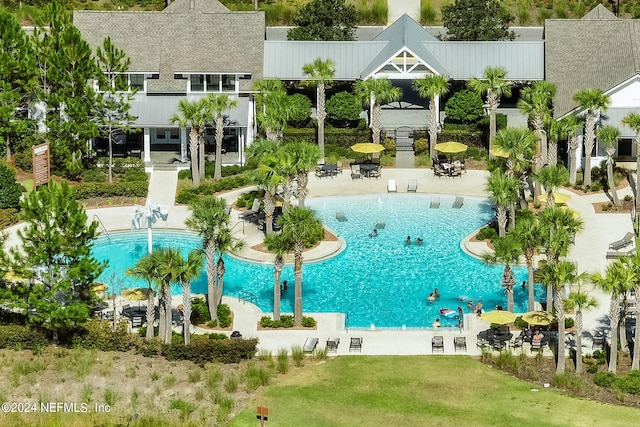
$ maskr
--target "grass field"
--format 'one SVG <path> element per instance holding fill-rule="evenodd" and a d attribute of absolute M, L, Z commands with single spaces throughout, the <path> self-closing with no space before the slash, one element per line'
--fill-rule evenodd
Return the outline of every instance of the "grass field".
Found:
<path fill-rule="evenodd" d="M 455 356 L 375 357 L 339 357 L 292 372 L 267 388 L 232 421 L 230 426 L 256 426 L 255 406 L 266 406 L 269 410 L 268 427 L 283 426 L 363 426 L 378 425 L 398 427 L 409 426 L 562 426 L 580 426 L 593 425 L 622 426 L 636 425 L 640 415 L 640 410 L 604 404 L 572 397 L 510 377 L 471 358 Z"/>

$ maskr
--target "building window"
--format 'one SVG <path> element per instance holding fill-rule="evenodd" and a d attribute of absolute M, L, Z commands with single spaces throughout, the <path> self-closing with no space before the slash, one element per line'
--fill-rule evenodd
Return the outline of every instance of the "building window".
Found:
<path fill-rule="evenodd" d="M 204 81 L 204 75 L 191 75 L 190 78 L 190 91 L 195 92 L 203 92 L 205 88 Z"/>
<path fill-rule="evenodd" d="M 189 85 L 188 92 L 237 92 L 237 88 L 238 76 L 234 74 L 191 74 L 189 77 Z"/>
<path fill-rule="evenodd" d="M 123 74 L 118 74 L 114 76 L 112 84 L 118 92 L 129 92 L 133 89 L 139 92 L 145 92 L 145 74 L 139 73 L 125 73 Z M 100 85 L 99 90 L 103 92 L 106 91 L 106 87 Z"/>
<path fill-rule="evenodd" d="M 222 91 L 225 92 L 235 92 L 236 90 L 236 76 L 234 75 L 223 75 L 222 78 Z"/>

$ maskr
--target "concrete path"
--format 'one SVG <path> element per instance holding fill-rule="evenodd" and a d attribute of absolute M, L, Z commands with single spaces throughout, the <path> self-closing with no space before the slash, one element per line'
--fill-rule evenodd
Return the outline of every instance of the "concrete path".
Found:
<path fill-rule="evenodd" d="M 175 204 L 175 197 L 178 180 L 178 170 L 154 170 L 151 174 L 151 178 L 149 184 L 149 188 L 148 197 L 153 205 L 172 206 Z"/>
<path fill-rule="evenodd" d="M 404 14 L 407 14 L 417 22 L 420 23 L 420 0 L 387 0 L 388 14 L 388 25 L 394 22 L 398 19 Z"/>

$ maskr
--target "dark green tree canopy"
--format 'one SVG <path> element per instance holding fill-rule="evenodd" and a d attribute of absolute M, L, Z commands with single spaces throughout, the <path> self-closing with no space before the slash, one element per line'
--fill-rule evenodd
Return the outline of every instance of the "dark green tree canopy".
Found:
<path fill-rule="evenodd" d="M 357 16 L 355 7 L 351 5 L 345 4 L 345 0 L 312 0 L 300 9 L 298 15 L 294 17 L 293 23 L 296 27 L 289 30 L 287 36 L 289 40 L 324 41 L 354 41 L 356 20 Z"/>
<path fill-rule="evenodd" d="M 513 40 L 515 37 L 515 32 L 509 30 L 509 24 L 513 21 L 513 17 L 498 0 L 456 0 L 455 3 L 446 5 L 442 8 L 443 24 L 447 29 L 447 34 L 444 38 L 448 40 L 467 41 L 486 41 Z"/>
<path fill-rule="evenodd" d="M 299 93 L 289 96 L 289 112 L 288 123 L 297 127 L 301 127 L 307 124 L 311 116 L 311 110 L 312 102 L 307 96 Z"/>
<path fill-rule="evenodd" d="M 14 169 L 4 162 L 0 160 L 0 209 L 14 208 L 18 208 L 20 203 L 20 197 L 24 189 L 21 185 L 16 182 L 16 174 Z"/>
<path fill-rule="evenodd" d="M 327 101 L 326 107 L 327 113 L 330 123 L 339 126 L 345 126 L 349 124 L 349 122 L 358 122 L 362 108 L 361 104 L 355 96 L 349 92 L 343 91 L 335 94 Z"/>
<path fill-rule="evenodd" d="M 469 90 L 463 90 L 454 94 L 446 103 L 445 107 L 446 121 L 450 121 L 456 123 L 472 124 L 480 120 L 484 115 L 483 100 L 477 93 Z"/>

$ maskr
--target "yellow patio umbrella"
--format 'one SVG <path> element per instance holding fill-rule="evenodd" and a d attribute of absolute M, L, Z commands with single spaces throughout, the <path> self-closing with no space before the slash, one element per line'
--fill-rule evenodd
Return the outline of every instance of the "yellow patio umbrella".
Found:
<path fill-rule="evenodd" d="M 509 153 L 505 150 L 499 147 L 495 147 L 490 150 L 489 151 L 490 154 L 497 157 L 507 158 L 509 157 Z"/>
<path fill-rule="evenodd" d="M 132 288 L 123 290 L 121 296 L 125 299 L 133 301 L 142 301 L 148 298 L 150 292 L 149 288 Z"/>
<path fill-rule="evenodd" d="M 553 192 L 555 203 L 560 204 L 561 204 L 565 203 L 571 199 L 571 196 L 563 193 Z M 547 202 L 547 194 L 540 194 L 539 199 L 540 201 Z"/>
<path fill-rule="evenodd" d="M 385 150 L 384 146 L 380 144 L 368 143 L 359 143 L 349 147 L 355 152 L 367 154 L 377 153 Z"/>
<path fill-rule="evenodd" d="M 491 323 L 503 325 L 504 324 L 512 323 L 516 319 L 516 315 L 510 311 L 498 310 L 492 310 L 481 315 L 480 318 Z"/>
<path fill-rule="evenodd" d="M 106 291 L 109 287 L 108 285 L 100 282 L 94 282 L 92 286 L 92 290 L 96 293 L 102 293 Z"/>
<path fill-rule="evenodd" d="M 452 153 L 452 154 L 464 152 L 468 149 L 467 145 L 457 142 L 449 141 L 451 142 L 447 142 L 439 143 L 435 145 L 435 149 L 440 152 L 447 153 Z"/>
<path fill-rule="evenodd" d="M 522 314 L 522 320 L 528 323 L 534 325 L 546 326 L 552 323 L 555 317 L 551 313 L 544 311 L 533 311 Z"/>
<path fill-rule="evenodd" d="M 566 206 L 561 206 L 560 209 L 564 210 L 571 213 L 574 219 L 578 218 L 580 217 L 580 213 L 574 209 L 570 208 L 569 207 L 565 205 Z"/>

